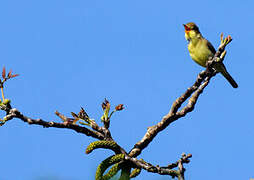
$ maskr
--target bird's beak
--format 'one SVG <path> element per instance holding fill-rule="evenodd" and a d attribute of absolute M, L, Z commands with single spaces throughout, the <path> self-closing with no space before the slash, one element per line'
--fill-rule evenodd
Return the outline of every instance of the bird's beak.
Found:
<path fill-rule="evenodd" d="M 190 30 L 190 29 L 187 25 L 183 24 L 184 28 L 185 28 L 185 32 L 189 32 Z"/>
<path fill-rule="evenodd" d="M 184 24 L 183 25 L 186 31 L 188 28 L 185 24 Z"/>

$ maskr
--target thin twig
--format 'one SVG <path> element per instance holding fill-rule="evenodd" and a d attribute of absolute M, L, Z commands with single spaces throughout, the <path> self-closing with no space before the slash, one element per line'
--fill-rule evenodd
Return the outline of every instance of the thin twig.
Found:
<path fill-rule="evenodd" d="M 192 156 L 191 154 L 186 155 L 183 153 L 181 158 L 177 161 L 176 162 L 171 164 L 166 167 L 161 167 L 157 165 L 155 166 L 149 163 L 144 161 L 145 160 L 139 160 L 135 158 L 129 158 L 128 160 L 133 163 L 133 165 L 139 168 L 141 168 L 147 170 L 148 172 L 157 173 L 163 175 L 169 175 L 174 178 L 175 177 L 183 176 L 180 174 L 184 174 L 185 169 L 183 168 L 183 164 L 188 163 L 190 162 L 189 158 L 193 157 Z M 178 167 L 178 170 L 173 170 L 173 168 L 175 168 Z"/>
<path fill-rule="evenodd" d="M 25 116 L 15 108 L 9 109 L 3 108 L 6 112 L 9 111 L 9 113 L 5 116 L 4 120 L 7 121 L 8 121 L 14 118 L 17 118 L 29 124 L 41 125 L 42 126 L 46 128 L 50 127 L 61 128 L 70 129 L 75 131 L 79 133 L 85 134 L 86 136 L 90 136 L 95 138 L 98 139 L 102 140 L 104 139 L 104 135 L 102 133 L 91 130 L 85 127 L 74 124 L 69 123 L 59 123 L 51 121 L 49 122 L 45 121 L 41 119 L 33 119 L 26 116 Z"/>

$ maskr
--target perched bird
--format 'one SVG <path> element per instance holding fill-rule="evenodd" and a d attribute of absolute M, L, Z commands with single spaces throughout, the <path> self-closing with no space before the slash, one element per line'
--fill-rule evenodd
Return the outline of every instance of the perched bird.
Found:
<path fill-rule="evenodd" d="M 185 32 L 185 37 L 188 42 L 188 49 L 191 57 L 195 62 L 204 67 L 206 67 L 206 62 L 210 59 L 208 58 L 213 57 L 216 52 L 215 48 L 213 46 L 209 41 L 204 38 L 200 32 L 198 27 L 195 23 L 191 22 L 190 23 L 184 24 Z M 225 66 L 222 62 L 220 63 L 215 63 L 214 68 L 224 76 L 232 86 L 233 88 L 237 88 L 238 86 L 237 84 L 231 76 L 227 71 Z"/>

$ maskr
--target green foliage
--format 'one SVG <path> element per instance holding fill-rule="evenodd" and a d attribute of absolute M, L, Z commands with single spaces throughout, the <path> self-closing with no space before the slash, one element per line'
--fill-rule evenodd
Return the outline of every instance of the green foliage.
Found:
<path fill-rule="evenodd" d="M 126 155 L 122 154 L 116 154 L 118 155 L 114 155 L 109 157 L 101 162 L 99 166 L 97 167 L 96 174 L 96 180 L 104 180 L 103 175 L 103 174 L 106 170 L 107 169 L 112 165 L 117 163 L 121 161 L 122 160 L 124 160 L 124 156 Z M 107 178 L 110 178 L 108 174 Z"/>
<path fill-rule="evenodd" d="M 90 153 L 95 149 L 99 148 L 110 149 L 114 151 L 115 150 L 119 147 L 116 142 L 112 141 L 96 141 L 91 143 L 90 143 L 87 148 L 86 150 L 86 154 L 89 154 Z"/>

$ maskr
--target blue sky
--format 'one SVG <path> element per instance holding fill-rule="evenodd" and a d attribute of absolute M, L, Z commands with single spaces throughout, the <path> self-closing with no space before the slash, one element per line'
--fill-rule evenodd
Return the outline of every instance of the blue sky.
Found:
<path fill-rule="evenodd" d="M 227 48 L 228 53 L 224 62 L 228 70 L 240 86 L 234 90 L 220 74 L 216 76 L 202 94 L 194 111 L 171 125 L 156 137 L 140 157 L 153 164 L 166 165 L 177 160 L 182 152 L 194 154 L 191 163 L 186 166 L 186 179 L 204 180 L 223 179 L 249 179 L 254 177 L 253 164 L 253 128 L 254 124 L 252 110 L 253 93 L 254 87 L 252 80 L 253 64 L 253 34 L 254 24 L 253 1 L 247 0 L 242 2 L 225 0 L 221 1 L 170 1 L 166 0 L 156 1 L 147 0 L 101 1 L 83 1 L 49 0 L 39 1 L 25 0 L 21 1 L 9 0 L 0 3 L 0 53 L 1 65 L 21 75 L 8 82 L 5 91 L 6 97 L 12 99 L 12 105 L 28 116 L 51 121 L 60 121 L 54 114 L 55 109 L 67 115 L 72 111 L 78 113 L 80 106 L 84 107 L 90 116 L 99 122 L 102 114 L 101 103 L 106 96 L 112 105 L 123 103 L 127 109 L 114 115 L 110 129 L 115 140 L 128 151 L 142 138 L 148 127 L 157 123 L 168 111 L 173 101 L 191 85 L 202 68 L 192 61 L 188 53 L 182 24 L 193 20 L 198 24 L 203 35 L 218 47 L 220 33 L 230 34 L 234 40 Z M 97 150 L 89 155 L 85 155 L 85 147 L 95 140 L 68 130 L 30 126 L 18 120 L 13 120 L 0 128 L 1 170 L 0 179 L 9 180 L 71 180 L 94 179 L 96 167 L 101 161 L 112 154 L 107 150 Z M 143 171 L 137 180 L 163 180 L 168 178 Z"/>

